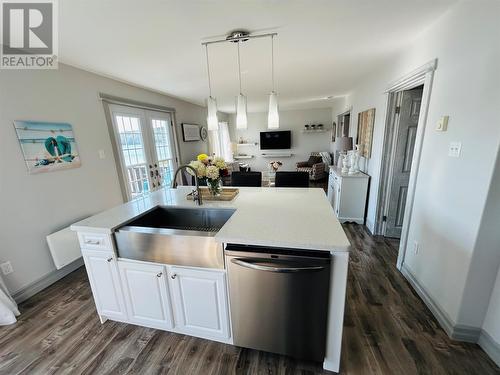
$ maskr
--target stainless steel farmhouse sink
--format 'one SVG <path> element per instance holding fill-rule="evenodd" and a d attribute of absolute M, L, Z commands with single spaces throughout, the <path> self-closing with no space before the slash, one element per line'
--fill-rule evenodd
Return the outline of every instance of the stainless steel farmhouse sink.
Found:
<path fill-rule="evenodd" d="M 232 215 L 235 209 L 195 208 L 184 208 L 159 206 L 117 229 L 114 235 L 116 241 L 118 256 L 123 258 L 177 265 L 213 268 L 224 268 L 222 246 L 216 243 L 214 236 Z"/>

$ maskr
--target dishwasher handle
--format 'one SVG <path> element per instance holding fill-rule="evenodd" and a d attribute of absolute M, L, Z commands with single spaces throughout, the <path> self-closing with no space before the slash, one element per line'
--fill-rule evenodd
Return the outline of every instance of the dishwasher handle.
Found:
<path fill-rule="evenodd" d="M 267 266 L 254 263 L 250 261 L 250 262 L 244 258 L 232 258 L 231 262 L 235 264 L 243 267 L 261 271 L 281 273 L 309 272 L 312 271 L 321 271 L 326 267 L 320 266 L 294 267 L 279 267 Z"/>

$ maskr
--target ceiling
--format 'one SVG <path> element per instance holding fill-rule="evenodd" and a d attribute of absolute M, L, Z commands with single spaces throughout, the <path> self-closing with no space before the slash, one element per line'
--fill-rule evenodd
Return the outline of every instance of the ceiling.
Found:
<path fill-rule="evenodd" d="M 456 0 L 254 0 L 250 1 L 222 0 L 174 0 L 168 1 L 138 0 L 73 0 L 59 2 L 60 16 L 60 61 L 68 64 L 203 105 L 208 93 L 205 54 L 200 42 L 224 37 L 229 31 L 240 28 L 256 33 L 278 32 L 275 42 L 275 69 L 280 109 L 296 109 L 330 107 L 332 99 L 325 98 L 345 95 L 365 76 L 388 60 L 451 6 Z M 271 53 L 270 38 L 252 39 L 241 45 L 241 56 L 243 92 L 248 96 L 248 111 L 266 111 L 267 94 L 271 91 L 270 60 Z M 234 113 L 235 97 L 238 93 L 236 43 L 209 45 L 213 94 L 217 98 L 219 110 Z"/>

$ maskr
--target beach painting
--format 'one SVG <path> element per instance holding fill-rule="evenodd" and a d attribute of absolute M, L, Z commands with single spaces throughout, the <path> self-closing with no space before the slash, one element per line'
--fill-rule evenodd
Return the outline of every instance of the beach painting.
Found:
<path fill-rule="evenodd" d="M 72 126 L 67 123 L 61 123 L 30 121 L 14 121 L 14 125 L 29 173 L 32 174 L 41 173 L 80 167 L 81 164 L 76 142 L 74 136 Z"/>

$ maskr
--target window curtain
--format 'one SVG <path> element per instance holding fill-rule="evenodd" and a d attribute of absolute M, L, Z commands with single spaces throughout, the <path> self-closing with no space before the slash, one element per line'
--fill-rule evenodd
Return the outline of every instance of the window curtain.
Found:
<path fill-rule="evenodd" d="M 231 144 L 228 126 L 228 122 L 220 122 L 218 129 L 219 130 L 209 131 L 209 150 L 210 154 L 224 158 L 227 162 L 233 161 L 233 157 L 232 153 Z"/>
<path fill-rule="evenodd" d="M 0 326 L 4 325 L 8 325 L 12 324 L 16 322 L 16 316 L 20 315 L 17 305 L 13 298 L 11 297 L 1 276 L 0 277 Z"/>

